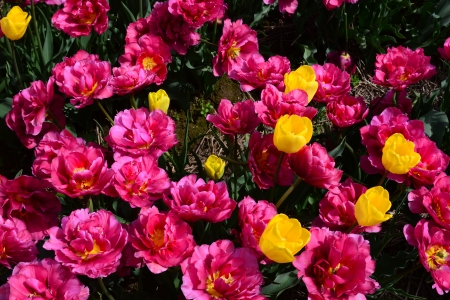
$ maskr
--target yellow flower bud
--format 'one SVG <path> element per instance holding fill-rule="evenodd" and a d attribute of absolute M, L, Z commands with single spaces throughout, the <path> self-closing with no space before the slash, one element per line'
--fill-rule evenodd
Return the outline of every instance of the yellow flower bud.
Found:
<path fill-rule="evenodd" d="M 285 91 L 286 94 L 293 90 L 298 89 L 304 90 L 308 95 L 308 101 L 310 102 L 314 96 L 317 91 L 318 87 L 318 83 L 316 80 L 316 76 L 313 68 L 307 65 L 305 65 L 300 67 L 296 70 L 284 75 Z"/>
<path fill-rule="evenodd" d="M 26 31 L 28 25 L 31 20 L 31 16 L 26 12 L 22 11 L 22 9 L 18 6 L 14 6 L 8 13 L 5 17 L 0 20 L 1 29 L 4 34 L 8 39 L 13 40 L 18 40 L 22 38 Z"/>
<path fill-rule="evenodd" d="M 225 161 L 215 155 L 210 155 L 206 161 L 204 165 L 205 170 L 208 176 L 209 177 L 214 180 L 218 180 L 223 176 L 225 168 Z"/>
<path fill-rule="evenodd" d="M 148 96 L 149 106 L 150 111 L 152 111 L 156 109 L 159 109 L 163 111 L 167 114 L 170 102 L 170 99 L 167 93 L 162 89 L 160 89 L 156 92 L 150 92 Z"/>
<path fill-rule="evenodd" d="M 287 153 L 296 153 L 311 140 L 313 131 L 312 124 L 311 120 L 306 117 L 302 117 L 295 115 L 283 115 L 277 122 L 275 127 L 273 141 L 278 150 Z"/>
<path fill-rule="evenodd" d="M 294 255 L 302 249 L 310 240 L 311 233 L 302 227 L 300 223 L 297 219 L 291 219 L 287 216 L 283 214 L 278 214 L 271 219 L 261 236 L 259 244 L 262 252 L 270 259 L 279 263 L 287 263 L 295 261 Z"/>
<path fill-rule="evenodd" d="M 382 163 L 386 170 L 394 174 L 404 174 L 408 173 L 410 169 L 417 165 L 420 162 L 421 158 L 420 154 L 416 153 L 414 150 L 415 146 L 413 142 L 406 140 L 403 135 L 399 133 L 395 133 L 386 140 L 385 145 L 382 150 Z"/>
<path fill-rule="evenodd" d="M 355 205 L 354 209 L 356 218 L 360 226 L 373 226 L 381 223 L 391 218 L 393 215 L 385 213 L 391 208 L 391 203 L 389 199 L 389 192 L 381 186 L 377 186 L 367 190 L 365 193 L 360 196 Z"/>

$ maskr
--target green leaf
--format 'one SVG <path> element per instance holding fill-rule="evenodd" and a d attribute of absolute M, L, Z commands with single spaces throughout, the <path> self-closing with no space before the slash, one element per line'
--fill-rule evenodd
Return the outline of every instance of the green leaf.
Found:
<path fill-rule="evenodd" d="M 45 40 L 43 45 L 44 63 L 46 66 L 53 58 L 53 37 L 50 23 L 48 22 L 47 18 L 40 8 L 38 7 L 37 7 L 42 16 L 45 21 L 46 31 Z"/>
<path fill-rule="evenodd" d="M 409 261 L 416 261 L 418 253 L 416 248 L 409 252 L 403 251 L 399 251 L 394 257 L 386 253 L 377 261 L 376 268 L 374 275 L 374 277 L 379 278 L 382 276 L 391 276 L 395 274 L 397 269 L 404 269 Z"/>
<path fill-rule="evenodd" d="M 136 19 L 133 14 L 130 10 L 125 4 L 124 2 L 121 2 L 121 4 L 125 11 L 125 14 L 127 18 L 128 23 L 131 23 L 136 22 Z"/>
<path fill-rule="evenodd" d="M 262 294 L 263 294 L 269 297 L 272 296 L 277 296 L 281 294 L 284 290 L 291 288 L 298 284 L 301 280 L 297 278 L 297 270 L 294 270 L 289 272 L 278 275 L 272 283 L 262 288 Z"/>
<path fill-rule="evenodd" d="M 345 148 L 346 137 L 344 137 L 338 146 L 334 149 L 328 152 L 328 154 L 334 158 L 341 156 Z"/>
<path fill-rule="evenodd" d="M 4 98 L 0 103 L 0 118 L 5 118 L 6 114 L 11 110 L 12 104 L 12 98 Z"/>
<path fill-rule="evenodd" d="M 402 296 L 407 298 L 406 299 L 422 300 L 426 300 L 426 298 L 421 297 L 412 295 L 407 293 L 404 291 L 400 289 L 398 289 L 391 287 L 389 287 L 385 290 L 392 293 L 398 296 Z"/>
<path fill-rule="evenodd" d="M 432 110 L 418 119 L 422 120 L 424 122 L 425 132 L 437 145 L 439 148 L 442 144 L 443 136 L 445 132 L 445 128 L 449 125 L 449 121 L 447 116 L 444 112 Z"/>

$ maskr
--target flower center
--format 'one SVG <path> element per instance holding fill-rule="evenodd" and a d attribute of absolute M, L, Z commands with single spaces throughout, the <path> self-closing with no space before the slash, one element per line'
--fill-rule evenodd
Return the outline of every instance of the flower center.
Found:
<path fill-rule="evenodd" d="M 231 46 L 227 51 L 227 55 L 232 59 L 234 59 L 239 56 L 240 52 L 240 47 L 236 47 L 237 42 L 235 41 L 234 41 Z"/>
<path fill-rule="evenodd" d="M 214 274 L 208 276 L 206 280 L 206 291 L 214 298 L 223 298 L 224 296 L 215 290 L 215 289 L 214 285 L 216 280 L 220 278 L 221 279 L 227 284 L 229 285 L 234 281 L 231 275 L 232 274 L 226 274 L 219 276 L 220 274 L 219 272 L 215 272 Z"/>
<path fill-rule="evenodd" d="M 82 89 L 84 90 L 80 93 L 84 96 L 88 97 L 92 95 L 97 88 L 98 84 L 98 82 L 95 82 L 91 89 L 86 88 Z"/>
<path fill-rule="evenodd" d="M 164 230 L 162 229 L 155 229 L 153 233 L 150 237 L 155 247 L 159 248 L 165 244 L 164 237 Z"/>
<path fill-rule="evenodd" d="M 449 254 L 445 248 L 441 246 L 437 245 L 433 245 L 426 250 L 427 262 L 431 270 L 441 269 L 440 268 L 441 266 L 447 263 L 447 258 Z"/>
<path fill-rule="evenodd" d="M 148 70 L 152 70 L 155 66 L 156 68 L 157 64 L 152 57 L 145 57 L 142 61 L 142 65 L 143 69 Z"/>
<path fill-rule="evenodd" d="M 94 256 L 100 253 L 102 253 L 102 251 L 100 247 L 96 242 L 94 239 L 94 244 L 92 250 L 88 251 L 85 248 L 84 252 L 79 252 L 75 253 L 83 260 L 86 261 L 90 259 L 92 255 L 93 256 Z"/>

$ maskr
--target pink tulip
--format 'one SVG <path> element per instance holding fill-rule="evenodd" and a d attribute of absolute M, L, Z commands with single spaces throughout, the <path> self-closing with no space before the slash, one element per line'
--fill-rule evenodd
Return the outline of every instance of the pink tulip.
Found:
<path fill-rule="evenodd" d="M 52 160 L 51 167 L 51 183 L 57 191 L 73 198 L 88 195 L 97 195 L 101 193 L 103 189 L 109 185 L 114 174 L 113 170 L 108 169 L 103 153 L 100 149 L 90 146 L 83 149 L 71 150 L 63 150 L 58 152 L 57 156 Z"/>
<path fill-rule="evenodd" d="M 169 2 L 156 2 L 154 5 L 149 22 L 148 22 L 151 34 L 161 37 L 166 44 L 181 55 L 186 55 L 188 47 L 197 45 L 200 41 L 200 35 L 195 30 L 195 28 L 187 23 L 182 16 L 175 16 L 169 12 Z"/>
<path fill-rule="evenodd" d="M 149 269 L 153 273 L 158 274 L 165 271 L 170 267 L 179 266 L 186 258 L 190 257 L 196 244 L 193 237 L 191 227 L 172 212 L 166 213 L 161 213 L 154 205 L 153 207 L 143 208 L 139 214 L 138 219 L 133 222 L 129 229 L 129 238 L 132 245 L 136 249 L 135 258 L 142 258 Z"/>
<path fill-rule="evenodd" d="M 425 137 L 423 121 L 417 120 L 409 120 L 408 116 L 402 113 L 399 109 L 392 107 L 386 109 L 378 116 L 373 117 L 370 124 L 360 128 L 362 143 L 367 149 L 368 155 L 361 156 L 361 167 L 363 171 L 369 174 L 384 174 L 386 171 L 382 163 L 382 150 L 387 139 L 394 133 L 400 133 L 409 141 L 414 142 L 419 139 Z M 400 175 L 389 173 L 387 177 L 398 182 L 405 182 L 408 178 L 408 174 Z"/>
<path fill-rule="evenodd" d="M 217 112 L 214 114 L 207 114 L 206 120 L 210 122 L 224 134 L 233 135 L 250 133 L 261 123 L 255 111 L 255 106 L 253 101 L 249 99 L 244 101 L 238 102 L 233 105 L 228 99 L 222 99 L 219 105 Z"/>
<path fill-rule="evenodd" d="M 18 219 L 13 218 L 9 219 L 5 219 L 0 216 L 0 265 L 10 269 L 19 262 L 27 262 L 34 261 L 39 253 L 33 240 L 31 235 L 28 231 L 24 222 Z"/>
<path fill-rule="evenodd" d="M 449 61 L 450 61 L 450 37 L 445 40 L 443 47 L 437 49 L 440 54 L 442 59 Z"/>
<path fill-rule="evenodd" d="M 331 231 L 327 228 L 320 228 L 314 227 L 310 229 L 311 235 L 310 241 L 306 246 L 305 251 L 298 255 L 293 263 L 294 266 L 298 271 L 297 277 L 302 279 L 306 286 L 308 291 L 308 298 L 320 300 L 331 299 L 353 300 L 360 299 L 366 299 L 365 295 L 374 293 L 380 286 L 375 280 L 370 277 L 375 270 L 375 260 L 371 259 L 369 242 L 360 235 L 354 234 L 348 234 Z"/>
<path fill-rule="evenodd" d="M 79 209 L 73 211 L 69 216 L 62 219 L 62 228 L 54 227 L 49 230 L 50 239 L 43 244 L 44 249 L 55 251 L 55 259 L 76 274 L 86 275 L 91 278 L 105 277 L 115 272 L 118 266 L 122 251 L 127 241 L 128 236 L 126 231 L 111 212 L 102 209 L 96 212 L 89 213 L 89 209 Z"/>
<path fill-rule="evenodd" d="M 376 84 L 392 88 L 399 91 L 403 90 L 408 86 L 416 83 L 424 79 L 428 79 L 436 74 L 436 67 L 430 64 L 431 57 L 424 55 L 424 50 L 421 48 L 414 50 L 400 46 L 397 48 L 393 47 L 388 49 L 386 54 L 378 54 L 376 58 L 375 68 L 375 75 L 372 80 Z"/>
<path fill-rule="evenodd" d="M 50 132 L 44 135 L 42 139 L 39 143 L 34 152 L 35 156 L 35 159 L 33 163 L 32 168 L 33 175 L 42 179 L 51 179 L 51 165 L 52 161 L 58 154 L 61 149 L 66 150 L 71 150 L 81 152 L 84 150 L 86 142 L 81 138 L 76 138 L 68 131 L 65 129 L 60 132 L 62 133 L 54 132 Z"/>
<path fill-rule="evenodd" d="M 204 23 L 209 22 L 213 22 L 222 19 L 224 14 L 225 9 L 224 0 L 169 0 L 169 5 L 168 9 L 170 13 L 174 15 L 178 15 L 182 16 L 185 21 L 191 26 L 195 28 L 200 28 Z"/>
<path fill-rule="evenodd" d="M 112 185 L 122 199 L 130 203 L 131 207 L 150 207 L 156 200 L 161 199 L 163 194 L 170 188 L 170 181 L 166 172 L 162 169 L 158 167 L 157 162 L 153 157 L 145 156 L 137 158 L 122 156 L 119 160 L 112 165 L 112 169 L 116 172 L 112 181 Z"/>
<path fill-rule="evenodd" d="M 265 200 L 261 200 L 257 202 L 248 196 L 238 203 L 239 210 L 238 215 L 239 225 L 241 229 L 240 237 L 242 246 L 251 249 L 253 249 L 258 259 L 263 259 L 265 256 L 259 246 L 260 238 L 271 219 L 277 214 L 277 210 L 274 204 L 269 203 Z M 267 257 L 264 261 L 271 261 Z"/>
<path fill-rule="evenodd" d="M 355 61 L 349 53 L 344 51 L 332 51 L 327 54 L 327 61 L 331 63 L 338 67 L 341 71 L 344 71 L 350 74 L 351 74 L 355 73 L 356 69 L 356 63 Z"/>
<path fill-rule="evenodd" d="M 175 122 L 161 110 L 155 110 L 150 112 L 145 108 L 140 108 L 121 111 L 114 117 L 114 126 L 111 127 L 108 135 L 105 139 L 110 146 L 115 152 L 114 156 L 116 161 L 120 156 L 141 157 L 139 156 L 149 155 L 157 158 L 174 146 L 177 142 L 175 131 Z"/>
<path fill-rule="evenodd" d="M 367 116 L 369 111 L 363 97 L 354 97 L 349 95 L 345 95 L 335 101 L 329 102 L 326 107 L 328 119 L 336 126 L 339 127 L 349 127 L 354 124 L 362 122 Z"/>
<path fill-rule="evenodd" d="M 66 119 L 63 113 L 64 99 L 60 96 L 54 94 L 54 79 L 51 77 L 45 85 L 42 81 L 34 81 L 29 88 L 23 90 L 13 97 L 12 108 L 10 112 L 6 115 L 5 121 L 9 128 L 14 131 L 24 145 L 29 149 L 35 147 L 36 145 L 47 132 L 58 131 L 56 124 L 65 127 Z M 52 120 L 53 116 L 56 120 Z"/>
<path fill-rule="evenodd" d="M 312 107 L 307 107 L 308 103 L 308 96 L 306 92 L 302 90 L 296 89 L 286 94 L 280 91 L 271 84 L 267 84 L 261 95 L 261 101 L 255 102 L 255 110 L 259 118 L 264 125 L 274 128 L 279 118 L 280 118 L 284 115 L 295 115 L 307 117 L 311 119 L 317 114 L 317 109 Z"/>
<path fill-rule="evenodd" d="M 155 74 L 150 74 L 144 69 L 139 66 L 124 66 L 119 68 L 113 68 L 112 73 L 114 74 L 109 78 L 108 84 L 112 89 L 115 94 L 123 96 L 132 93 L 138 92 L 148 85 L 154 81 Z"/>
<path fill-rule="evenodd" d="M 213 59 L 213 72 L 214 76 L 220 76 L 225 73 L 230 74 L 233 69 L 240 69 L 245 61 L 249 58 L 252 53 L 258 53 L 258 44 L 256 31 L 252 30 L 248 25 L 244 24 L 242 20 L 238 20 L 232 23 L 230 19 L 225 19 L 224 24 L 223 33 L 219 41 L 218 49 L 218 53 Z"/>
<path fill-rule="evenodd" d="M 179 182 L 171 182 L 170 195 L 172 196 L 163 195 L 163 200 L 166 205 L 183 220 L 190 222 L 195 222 L 199 220 L 203 220 L 214 223 L 220 222 L 229 218 L 235 208 L 237 203 L 233 199 L 229 198 L 227 187 L 225 182 L 214 183 L 213 179 L 205 183 L 204 179 L 197 179 L 195 173 L 182 178 Z"/>
<path fill-rule="evenodd" d="M 281 13 L 286 12 L 291 15 L 295 13 L 296 10 L 298 5 L 298 1 L 296 0 L 279 0 L 278 2 L 279 10 Z M 269 5 L 274 3 L 276 1 L 274 0 L 264 0 L 264 3 Z"/>
<path fill-rule="evenodd" d="M 261 295 L 261 286 L 263 283 L 263 277 L 259 269 L 257 260 L 252 250 L 245 248 L 235 248 L 232 242 L 228 240 L 219 240 L 209 245 L 196 246 L 191 257 L 187 259 L 181 264 L 183 276 L 181 289 L 186 299 L 211 299 L 215 298 L 226 299 L 253 299 L 258 300 L 267 299 Z"/>
<path fill-rule="evenodd" d="M 323 66 L 316 64 L 312 66 L 316 75 L 316 80 L 318 83 L 318 88 L 316 93 L 313 98 L 315 101 L 328 103 L 339 99 L 347 94 L 351 90 L 350 83 L 350 75 L 346 72 L 341 70 L 333 64 L 329 63 L 325 63 Z"/>
<path fill-rule="evenodd" d="M 10 287 L 10 300 L 23 300 L 31 298 L 35 298 L 41 300 L 87 300 L 89 296 L 89 289 L 81 283 L 79 279 L 66 268 L 51 258 L 46 258 L 39 262 L 23 263 L 18 264 L 14 269 L 12 275 L 7 279 Z"/>
<path fill-rule="evenodd" d="M 415 228 L 409 224 L 405 225 L 403 231 L 407 241 L 410 244 L 418 249 L 420 260 L 425 269 L 430 273 L 435 283 L 432 287 L 441 295 L 450 291 L 450 277 L 449 266 L 450 268 L 448 253 L 450 246 L 450 232 L 446 229 L 439 227 L 435 222 L 422 219 L 417 224 Z"/>
<path fill-rule="evenodd" d="M 96 54 L 90 54 L 84 50 L 79 50 L 74 56 L 70 57 L 65 57 L 63 61 L 63 62 L 58 63 L 54 66 L 52 70 L 52 74 L 54 78 L 56 83 L 59 87 L 61 92 L 62 91 L 61 87 L 64 83 L 64 71 L 65 67 L 72 67 L 74 66 L 76 62 L 83 60 L 93 61 L 96 62 L 100 62 L 99 56 Z"/>
<path fill-rule="evenodd" d="M 274 180 L 275 170 L 282 152 L 279 151 L 273 143 L 273 134 L 263 135 L 260 132 L 256 131 L 250 136 L 249 145 L 249 156 L 248 161 L 250 170 L 253 176 L 253 179 L 260 189 L 268 189 L 274 186 Z M 293 178 L 293 173 L 289 166 L 288 157 L 284 155 L 279 171 L 277 179 L 277 184 L 284 186 L 288 186 L 292 184 Z"/>
<path fill-rule="evenodd" d="M 50 183 L 44 180 L 41 181 L 36 178 L 29 176 L 23 175 L 11 180 L 4 178 L 0 180 L 0 213 L 4 219 L 15 218 L 19 219 L 25 222 L 27 229 L 35 241 L 40 240 L 47 236 L 47 230 L 52 227 L 58 224 L 58 214 L 61 210 L 60 200 L 49 190 L 53 187 Z"/>
<path fill-rule="evenodd" d="M 284 91 L 284 74 L 289 73 L 290 71 L 290 62 L 286 57 L 278 56 L 271 56 L 266 63 L 264 59 L 259 53 L 252 53 L 247 60 L 244 60 L 242 66 L 234 69 L 229 73 L 229 77 L 239 82 L 242 91 L 247 92 L 256 89 L 265 87 L 269 84 L 276 86 L 279 91 Z"/>
<path fill-rule="evenodd" d="M 172 59 L 169 46 L 165 44 L 161 38 L 154 35 L 147 34 L 138 39 L 138 43 L 128 43 L 125 47 L 125 53 L 118 59 L 122 67 L 129 66 L 127 67 L 136 66 L 146 71 L 148 77 L 147 80 L 147 85 L 154 82 L 159 85 L 167 78 L 167 67 L 166 65 L 172 61 Z"/>
<path fill-rule="evenodd" d="M 52 17 L 52 24 L 59 30 L 61 30 L 72 37 L 88 36 L 93 29 L 99 34 L 104 33 L 108 27 L 108 17 L 107 13 L 111 8 L 106 0 L 64 0 L 64 7 L 56 12 Z"/>
<path fill-rule="evenodd" d="M 346 232 L 350 228 L 357 222 L 355 216 L 354 205 L 361 195 L 367 191 L 366 187 L 360 184 L 354 182 L 349 178 L 339 185 L 336 190 L 327 192 L 319 204 L 319 216 L 313 221 L 313 226 L 322 227 L 327 227 L 331 230 Z M 358 226 L 353 229 L 351 233 L 368 232 L 378 232 L 382 229 L 380 225 L 368 227 Z"/>
<path fill-rule="evenodd" d="M 140 18 L 136 21 L 129 24 L 126 31 L 126 35 L 125 39 L 126 45 L 132 43 L 137 43 L 140 37 L 150 33 L 150 25 L 149 25 L 151 18 L 151 14 L 144 18 Z"/>
<path fill-rule="evenodd" d="M 291 168 L 297 176 L 303 179 L 306 183 L 315 187 L 329 189 L 327 190 L 335 189 L 342 177 L 343 171 L 335 168 L 335 163 L 333 158 L 328 154 L 326 149 L 321 145 L 317 143 L 313 143 L 312 145 L 307 145 L 302 148 L 296 153 L 289 155 L 289 163 Z"/>

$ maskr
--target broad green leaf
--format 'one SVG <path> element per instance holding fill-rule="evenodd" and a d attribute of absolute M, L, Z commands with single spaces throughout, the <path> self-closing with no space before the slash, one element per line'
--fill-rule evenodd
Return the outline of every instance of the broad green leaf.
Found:
<path fill-rule="evenodd" d="M 272 296 L 276 296 L 280 295 L 283 291 L 289 288 L 291 288 L 298 284 L 301 280 L 297 278 L 297 270 L 294 270 L 289 272 L 278 275 L 272 283 L 262 288 L 262 294 L 263 294 L 269 297 Z"/>
<path fill-rule="evenodd" d="M 445 134 L 445 128 L 449 125 L 449 121 L 447 116 L 444 112 L 432 110 L 427 113 L 418 119 L 424 121 L 425 132 L 430 138 L 432 140 L 436 143 L 439 148 L 442 143 L 444 132 Z"/>
<path fill-rule="evenodd" d="M 334 158 L 341 156 L 345 148 L 346 137 L 344 137 L 338 146 L 334 149 L 328 152 L 329 155 Z"/>

